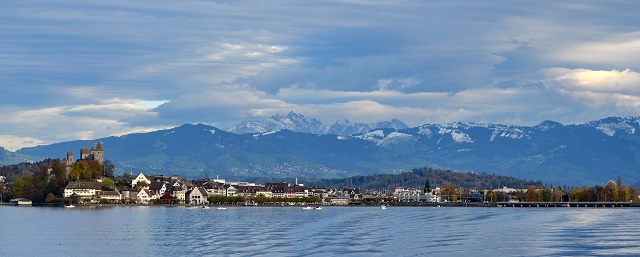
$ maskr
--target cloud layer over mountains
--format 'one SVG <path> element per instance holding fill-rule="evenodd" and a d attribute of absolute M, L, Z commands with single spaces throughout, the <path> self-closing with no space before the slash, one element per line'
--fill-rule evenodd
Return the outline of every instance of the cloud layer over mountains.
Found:
<path fill-rule="evenodd" d="M 35 1 L 4 2 L 0 13 L 0 145 L 12 151 L 26 146 L 147 131 L 200 122 L 226 129 L 245 120 L 261 119 L 293 110 L 330 124 L 345 118 L 358 124 L 398 118 L 412 127 L 423 124 L 459 121 L 488 122 L 518 125 L 533 125 L 545 120 L 554 120 L 567 124 L 584 122 L 610 116 L 640 116 L 640 66 L 640 20 L 637 15 L 640 4 L 632 1 L 509 2 L 497 1 L 466 2 L 392 1 L 155 1 Z"/>

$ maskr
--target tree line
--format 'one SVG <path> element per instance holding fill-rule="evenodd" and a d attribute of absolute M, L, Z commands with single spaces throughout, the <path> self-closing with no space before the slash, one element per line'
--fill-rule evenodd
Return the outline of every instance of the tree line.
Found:
<path fill-rule="evenodd" d="M 426 179 L 429 179 L 433 185 L 442 186 L 449 184 L 455 188 L 469 188 L 482 189 L 504 187 L 521 188 L 525 188 L 530 185 L 539 186 L 544 184 L 540 181 L 528 181 L 508 176 L 482 173 L 464 172 L 458 172 L 447 169 L 435 169 L 431 167 L 423 167 L 421 168 L 415 168 L 409 171 L 396 174 L 391 174 L 361 175 L 348 178 L 334 179 L 299 179 L 303 183 L 313 185 L 320 185 L 329 188 L 342 188 L 347 187 L 351 188 L 372 189 L 385 189 L 392 190 L 397 187 L 407 187 L 422 188 Z"/>
<path fill-rule="evenodd" d="M 27 198 L 35 202 L 50 202 L 56 197 L 61 198 L 64 194 L 64 189 L 69 181 L 76 180 L 89 180 L 104 177 L 103 186 L 105 189 L 114 188 L 113 176 L 113 172 L 115 168 L 111 161 L 107 160 L 102 164 L 92 160 L 82 160 L 78 161 L 71 166 L 68 175 L 66 165 L 59 159 L 46 159 L 42 161 L 33 163 L 23 163 L 15 165 L 9 165 L 0 167 L 0 174 L 7 177 L 8 182 L 11 182 L 11 190 L 3 192 L 3 198 L 9 199 L 14 198 Z"/>

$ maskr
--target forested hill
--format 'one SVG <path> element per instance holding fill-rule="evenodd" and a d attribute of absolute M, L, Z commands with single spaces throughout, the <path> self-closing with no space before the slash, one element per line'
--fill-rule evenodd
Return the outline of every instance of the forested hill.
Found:
<path fill-rule="evenodd" d="M 39 169 L 43 167 L 48 167 L 50 159 L 46 159 L 38 162 L 25 162 L 17 164 L 11 165 L 0 166 L 0 176 L 5 176 L 8 181 L 12 182 L 19 177 L 25 175 L 31 175 Z"/>
<path fill-rule="evenodd" d="M 319 185 L 329 188 L 342 188 L 347 187 L 351 188 L 372 189 L 381 189 L 385 188 L 391 190 L 399 186 L 406 187 L 422 188 L 425 184 L 426 179 L 428 178 L 432 187 L 441 187 L 445 184 L 450 184 L 456 188 L 477 189 L 492 189 L 504 187 L 519 188 L 525 188 L 531 185 L 538 186 L 542 186 L 544 182 L 538 181 L 528 181 L 508 176 L 497 175 L 493 174 L 465 172 L 459 172 L 428 167 L 421 168 L 416 168 L 406 172 L 395 174 L 382 174 L 362 176 L 357 176 L 341 179 L 300 179 L 299 182 L 310 186 Z M 256 181 L 262 183 L 267 181 Z"/>
<path fill-rule="evenodd" d="M 20 163 L 33 162 L 34 158 L 25 155 L 12 152 L 8 151 L 4 148 L 0 146 L 0 166 L 3 165 L 15 164 Z"/>

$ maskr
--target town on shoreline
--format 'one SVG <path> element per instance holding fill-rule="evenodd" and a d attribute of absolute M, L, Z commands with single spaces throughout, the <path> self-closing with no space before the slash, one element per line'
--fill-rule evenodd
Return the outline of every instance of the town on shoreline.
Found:
<path fill-rule="evenodd" d="M 427 174 L 433 169 L 425 167 L 411 171 L 427 177 L 421 187 L 398 185 L 392 188 L 364 189 L 356 187 L 328 188 L 316 185 L 308 186 L 299 182 L 269 182 L 262 184 L 205 177 L 201 179 L 189 180 L 180 176 L 153 175 L 140 173 L 135 177 L 127 173 L 117 176 L 113 175 L 114 165 L 108 160 L 104 160 L 104 152 L 99 141 L 95 147 L 81 149 L 79 159 L 75 159 L 72 151 L 67 151 L 67 159 L 52 159 L 39 163 L 32 173 L 14 177 L 11 181 L 0 173 L 0 204 L 57 206 L 84 205 L 136 205 L 189 206 L 224 205 L 249 206 L 298 206 L 302 205 L 363 206 L 393 205 L 400 206 L 472 206 L 495 207 L 637 207 L 639 202 L 636 187 L 623 186 L 621 176 L 617 182 L 610 181 L 604 186 L 573 188 L 548 187 L 541 185 L 530 185 L 525 188 L 514 188 L 504 187 L 486 189 L 480 188 L 457 188 L 443 180 L 443 186 L 432 188 Z"/>

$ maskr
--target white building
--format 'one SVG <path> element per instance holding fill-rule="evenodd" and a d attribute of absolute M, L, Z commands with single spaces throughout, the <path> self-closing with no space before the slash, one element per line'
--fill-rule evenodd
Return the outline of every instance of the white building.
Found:
<path fill-rule="evenodd" d="M 86 182 L 70 181 L 64 190 L 64 197 L 71 197 L 74 193 L 81 198 L 91 198 L 97 195 L 98 192 L 102 191 L 102 184 L 99 182 Z"/>
<path fill-rule="evenodd" d="M 194 205 L 207 204 L 208 202 L 208 196 L 205 189 L 201 187 L 194 187 L 194 188 L 189 195 L 190 204 Z"/>
<path fill-rule="evenodd" d="M 98 197 L 102 200 L 120 201 L 122 199 L 122 195 L 117 191 L 102 191 L 98 192 Z"/>
<path fill-rule="evenodd" d="M 349 200 L 348 198 L 326 198 L 324 202 L 324 204 L 333 205 L 345 206 L 349 205 Z M 328 199 L 328 201 L 326 200 Z"/>
<path fill-rule="evenodd" d="M 398 201 L 403 202 L 439 202 L 439 198 L 435 195 L 432 193 L 425 193 L 424 194 L 422 190 L 412 189 L 403 189 L 399 188 L 394 191 L 394 196 Z"/>
<path fill-rule="evenodd" d="M 153 196 L 151 193 L 148 189 L 144 189 L 138 192 L 136 197 L 139 203 L 144 204 L 148 204 L 150 200 L 154 199 L 153 198 Z"/>
<path fill-rule="evenodd" d="M 147 178 L 146 177 L 143 173 L 139 173 L 137 177 L 132 180 L 132 187 L 137 187 L 135 186 L 139 183 L 137 182 L 144 182 L 148 185 L 151 184 L 151 181 Z"/>

